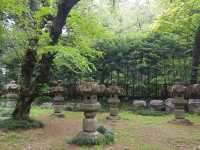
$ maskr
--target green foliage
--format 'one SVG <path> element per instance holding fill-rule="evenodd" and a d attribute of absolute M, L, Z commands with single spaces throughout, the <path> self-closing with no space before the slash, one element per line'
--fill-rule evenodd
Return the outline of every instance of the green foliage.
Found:
<path fill-rule="evenodd" d="M 38 90 L 38 92 L 43 93 L 49 93 L 50 91 L 50 87 L 46 84 L 41 84 L 43 85 L 39 85 Z"/>
<path fill-rule="evenodd" d="M 43 125 L 40 121 L 32 120 L 19 120 L 8 119 L 4 120 L 0 120 L 0 129 L 3 130 L 11 130 L 24 129 L 39 128 L 43 127 Z"/>
<path fill-rule="evenodd" d="M 52 101 L 52 97 L 48 96 L 45 96 L 44 95 L 37 97 L 37 100 L 35 102 L 35 104 L 40 105 L 44 103 L 51 102 Z"/>
<path fill-rule="evenodd" d="M 53 109 L 47 108 L 43 109 L 43 108 L 37 106 L 33 106 L 31 110 L 31 116 L 34 117 L 41 116 L 42 115 L 46 115 L 53 114 Z"/>
<path fill-rule="evenodd" d="M 156 32 L 164 32 L 168 34 L 170 34 L 176 37 L 179 42 L 187 43 L 191 44 L 193 42 L 195 33 L 200 23 L 200 15 L 199 11 L 200 9 L 199 4 L 200 2 L 195 0 L 191 0 L 185 1 L 178 0 L 166 6 L 168 6 L 168 7 L 160 16 L 155 22 L 153 26 L 153 31 Z"/>
<path fill-rule="evenodd" d="M 99 138 L 95 138 L 81 136 L 79 138 L 79 136 L 74 138 L 70 143 L 82 146 L 86 146 L 99 145 L 105 145 L 110 144 L 114 142 L 114 133 L 110 130 L 109 130 L 102 126 L 99 126 L 97 129 L 98 132 L 103 135 L 103 136 Z"/>

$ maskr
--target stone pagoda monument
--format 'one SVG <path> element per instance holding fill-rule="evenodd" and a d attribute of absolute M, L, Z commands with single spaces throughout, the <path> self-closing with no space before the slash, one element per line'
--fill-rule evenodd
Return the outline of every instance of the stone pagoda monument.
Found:
<path fill-rule="evenodd" d="M 80 108 L 84 113 L 84 117 L 82 126 L 83 130 L 72 140 L 75 141 L 81 141 L 85 140 L 90 141 L 94 141 L 103 139 L 104 137 L 102 134 L 97 131 L 97 127 L 96 114 L 100 109 L 101 107 L 100 103 L 98 101 L 98 94 L 103 92 L 102 91 L 106 88 L 102 86 L 100 86 L 94 82 L 84 82 L 77 86 L 76 90 L 78 94 L 82 96 L 83 103 L 82 101 Z M 78 142 L 73 142 L 76 143 Z"/>
<path fill-rule="evenodd" d="M 10 83 L 6 85 L 7 94 L 6 95 L 7 102 L 6 106 L 12 108 L 13 108 L 17 105 L 16 104 L 18 98 L 18 94 L 19 86 L 15 83 L 17 82 L 13 80 L 11 81 L 10 82 Z"/>
<path fill-rule="evenodd" d="M 185 108 L 184 110 L 186 103 L 187 105 L 187 102 L 184 97 L 187 91 L 187 87 L 185 86 L 180 82 L 176 82 L 175 85 L 173 85 L 171 89 L 172 95 L 174 100 L 173 101 L 175 108 L 174 112 L 175 116 L 175 119 L 171 121 L 170 122 L 170 123 L 181 124 L 189 125 L 192 124 L 190 121 L 185 118 Z"/>
<path fill-rule="evenodd" d="M 53 100 L 54 114 L 56 116 L 60 117 L 64 117 L 64 96 L 63 98 L 64 89 L 62 85 L 62 81 L 60 80 L 56 81 L 53 82 L 53 87 L 51 88 L 51 92 L 54 96 Z"/>
<path fill-rule="evenodd" d="M 109 120 L 117 120 L 121 117 L 118 116 L 119 112 L 119 107 L 118 109 L 120 101 L 119 96 L 121 93 L 121 88 L 117 86 L 113 85 L 107 88 L 107 94 L 109 95 L 109 99 L 108 99 L 110 114 L 107 118 Z"/>

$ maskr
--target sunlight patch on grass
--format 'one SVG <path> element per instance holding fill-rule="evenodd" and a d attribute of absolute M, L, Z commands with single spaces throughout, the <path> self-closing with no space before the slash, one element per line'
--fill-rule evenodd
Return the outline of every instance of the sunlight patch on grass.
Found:
<path fill-rule="evenodd" d="M 43 115 L 49 115 L 53 114 L 53 109 L 42 109 L 42 108 L 37 106 L 33 106 L 31 110 L 31 116 L 34 117 L 40 116 Z"/>

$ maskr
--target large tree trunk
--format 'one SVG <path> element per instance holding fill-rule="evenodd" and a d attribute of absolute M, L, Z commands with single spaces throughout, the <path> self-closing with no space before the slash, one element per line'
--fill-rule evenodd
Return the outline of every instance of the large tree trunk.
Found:
<path fill-rule="evenodd" d="M 23 79 L 24 81 L 20 90 L 20 97 L 18 101 L 12 116 L 13 116 L 14 119 L 21 120 L 25 120 L 29 119 L 29 116 L 32 102 L 33 102 L 38 95 L 39 94 L 38 87 L 43 84 L 48 82 L 50 78 L 52 65 L 53 65 L 54 55 L 49 53 L 43 55 L 39 63 L 39 70 L 38 74 L 35 78 L 35 80 L 32 80 L 34 67 L 36 62 L 32 64 L 30 63 L 31 61 L 29 60 L 33 60 L 34 56 L 34 53 L 31 53 L 32 57 L 26 55 L 25 59 L 26 58 L 30 58 L 28 60 L 24 60 L 25 63 L 22 68 L 22 73 Z M 27 80 L 25 82 L 25 79 L 29 79 Z M 27 70 L 25 69 L 30 68 Z"/>
<path fill-rule="evenodd" d="M 21 120 L 25 120 L 29 119 L 30 109 L 31 109 L 31 105 L 34 100 L 38 95 L 38 86 L 45 83 L 49 83 L 48 82 L 50 78 L 50 73 L 53 66 L 53 61 L 55 57 L 55 54 L 49 53 L 43 54 L 41 60 L 39 61 L 39 65 L 37 64 L 36 59 L 37 53 L 36 49 L 38 41 L 37 39 L 31 39 L 29 42 L 29 47 L 30 47 L 26 52 L 23 63 L 22 68 L 22 81 L 20 92 L 20 97 L 15 108 L 12 115 L 13 119 Z M 50 31 L 50 36 L 52 40 L 51 45 L 53 45 L 57 44 L 59 37 L 62 32 L 62 29 L 66 22 L 66 19 L 70 12 L 73 7 L 80 0 L 60 0 L 58 6 L 58 11 L 57 16 L 56 16 Z M 35 77 L 33 72 L 37 69 L 36 65 L 36 63 L 39 68 L 39 72 L 37 76 Z"/>
<path fill-rule="evenodd" d="M 27 100 L 23 99 L 20 99 L 20 101 L 18 101 L 15 109 L 13 113 L 13 119 L 20 120 L 28 120 L 30 119 L 29 114 L 30 114 L 31 104 L 30 100 L 26 99 Z M 23 98 L 25 98 L 24 96 Z"/>
<path fill-rule="evenodd" d="M 196 33 L 194 46 L 192 54 L 192 63 L 191 78 L 191 84 L 196 84 L 198 81 L 198 67 L 200 63 L 200 25 Z"/>

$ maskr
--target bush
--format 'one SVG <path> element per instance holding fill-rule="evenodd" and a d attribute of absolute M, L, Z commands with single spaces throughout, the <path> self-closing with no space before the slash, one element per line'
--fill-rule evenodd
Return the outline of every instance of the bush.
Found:
<path fill-rule="evenodd" d="M 13 110 L 9 108 L 6 108 L 1 106 L 0 109 L 0 117 L 10 117 L 12 113 Z"/>
<path fill-rule="evenodd" d="M 102 145 L 109 144 L 110 144 L 114 142 L 114 133 L 110 130 L 109 130 L 102 126 L 99 126 L 97 129 L 97 130 L 100 134 L 98 136 L 90 137 L 92 136 L 87 136 L 87 134 L 84 134 L 84 132 L 79 133 L 79 134 L 69 143 L 78 145 L 83 146 L 88 146 L 97 145 L 104 144 Z"/>
<path fill-rule="evenodd" d="M 104 126 L 100 125 L 97 129 L 97 131 L 105 136 L 103 143 L 105 144 L 109 144 L 114 142 L 115 137 L 114 133 L 110 130 L 105 128 Z"/>
<path fill-rule="evenodd" d="M 39 122 L 41 121 L 33 120 L 17 120 L 11 119 L 8 119 L 4 120 L 0 120 L 0 130 L 10 130 L 25 129 L 36 128 L 40 128 L 44 126 L 43 123 Z"/>

